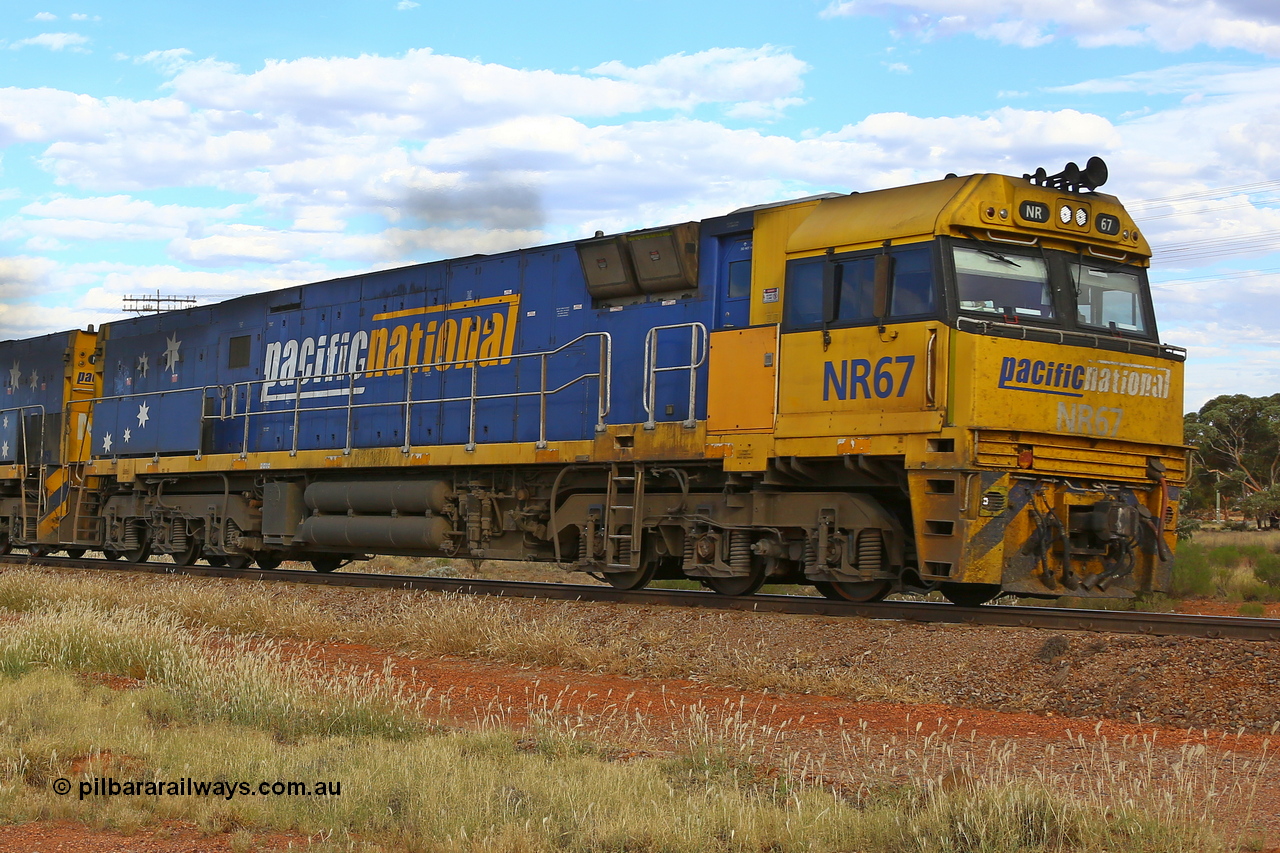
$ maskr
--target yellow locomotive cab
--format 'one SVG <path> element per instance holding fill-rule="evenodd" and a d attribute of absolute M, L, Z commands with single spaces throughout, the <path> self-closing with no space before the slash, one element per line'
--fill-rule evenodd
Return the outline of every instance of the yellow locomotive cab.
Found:
<path fill-rule="evenodd" d="M 794 228 L 785 214 L 775 217 L 774 245 L 785 248 L 785 258 L 756 287 L 784 291 L 783 308 L 759 303 L 761 317 L 782 323 L 775 452 L 809 456 L 825 436 L 835 436 L 835 451 L 899 470 L 909 505 L 913 554 L 903 558 L 909 582 L 971 603 L 1002 591 L 1034 596 L 1081 595 L 1125 596 L 1165 588 L 1172 553 L 1177 499 L 1185 473 L 1181 423 L 1183 349 L 1159 344 L 1145 275 L 1150 247 L 1116 199 L 1060 180 L 980 175 L 819 201 Z"/>

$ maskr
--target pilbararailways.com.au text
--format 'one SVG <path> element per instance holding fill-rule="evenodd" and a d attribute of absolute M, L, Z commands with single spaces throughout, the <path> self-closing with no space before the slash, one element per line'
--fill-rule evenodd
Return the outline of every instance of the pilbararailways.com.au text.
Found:
<path fill-rule="evenodd" d="M 255 783 L 220 780 L 211 782 L 194 780 L 189 777 L 176 780 L 131 780 L 119 781 L 112 777 L 96 778 L 81 780 L 76 786 L 80 800 L 90 797 L 138 796 L 182 796 L 219 797 L 229 801 L 238 796 L 341 796 L 343 784 L 339 781 L 316 781 L 311 783 L 298 781 L 264 781 Z M 71 781 L 64 777 L 53 781 L 52 788 L 59 795 L 70 794 L 73 787 Z"/>

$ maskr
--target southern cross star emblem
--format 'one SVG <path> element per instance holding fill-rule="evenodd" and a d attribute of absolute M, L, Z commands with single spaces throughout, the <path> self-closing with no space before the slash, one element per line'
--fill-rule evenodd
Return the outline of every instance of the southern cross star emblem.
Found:
<path fill-rule="evenodd" d="M 164 354 L 165 362 L 165 369 L 169 370 L 176 375 L 176 365 L 179 360 L 179 348 L 182 342 L 177 339 L 175 331 L 174 335 L 166 339 L 166 349 Z"/>
<path fill-rule="evenodd" d="M 10 371 L 10 386 L 15 388 L 21 383 L 21 370 L 18 361 L 15 361 Z"/>
<path fill-rule="evenodd" d="M 9 425 L 9 418 L 6 413 L 3 417 L 3 427 L 7 429 Z"/>
<path fill-rule="evenodd" d="M 0 457 L 5 457 L 9 456 L 9 445 L 7 441 L 3 441 L 5 442 L 0 442 Z"/>
<path fill-rule="evenodd" d="M 147 377 L 149 370 L 149 357 L 145 354 L 141 354 L 138 359 L 138 370 L 143 378 Z"/>
<path fill-rule="evenodd" d="M 123 440 L 125 444 L 129 443 L 131 439 L 131 430 L 128 428 L 126 428 L 123 434 Z"/>
<path fill-rule="evenodd" d="M 109 432 L 105 434 L 103 441 L 104 452 L 109 453 L 111 452 L 112 442 L 112 437 Z"/>
<path fill-rule="evenodd" d="M 137 417 L 139 427 L 145 427 L 149 418 L 149 407 L 147 403 L 143 403 L 139 405 Z"/>
<path fill-rule="evenodd" d="M 33 369 L 30 376 L 29 380 L 29 384 L 30 388 L 35 389 L 38 383 L 38 375 L 37 370 Z"/>

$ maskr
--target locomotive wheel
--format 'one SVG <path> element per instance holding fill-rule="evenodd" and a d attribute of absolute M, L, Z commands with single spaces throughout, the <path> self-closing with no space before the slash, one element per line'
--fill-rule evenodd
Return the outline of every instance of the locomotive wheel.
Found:
<path fill-rule="evenodd" d="M 33 545 L 28 547 L 28 552 L 31 559 L 41 559 L 52 554 L 52 549 L 47 546 L 41 545 Z"/>
<path fill-rule="evenodd" d="M 329 573 L 334 571 L 340 567 L 343 561 L 342 557 L 338 555 L 324 555 L 311 558 L 310 562 L 315 571 L 323 573 Z"/>
<path fill-rule="evenodd" d="M 245 554 L 233 554 L 225 556 L 225 563 L 226 567 L 237 570 L 241 570 L 249 567 L 253 561 L 253 556 Z"/>
<path fill-rule="evenodd" d="M 0 555 L 9 554 L 12 550 L 13 544 L 7 535 L 0 536 Z"/>
<path fill-rule="evenodd" d="M 82 548 L 69 548 L 64 550 L 68 557 L 72 559 L 79 559 L 86 553 L 86 549 Z"/>
<path fill-rule="evenodd" d="M 208 565 L 216 567 L 222 567 L 227 565 L 227 559 L 225 556 L 213 554 L 207 554 L 204 558 Z"/>
<path fill-rule="evenodd" d="M 184 566 L 193 566 L 202 555 L 202 543 L 200 539 L 196 537 L 191 537 L 188 542 L 187 548 L 181 552 L 177 552 L 172 555 L 175 563 Z"/>
<path fill-rule="evenodd" d="M 703 584 L 718 594 L 729 596 L 745 596 L 754 594 L 763 586 L 766 578 L 766 566 L 761 563 L 753 566 L 750 574 L 743 576 L 698 578 Z"/>
<path fill-rule="evenodd" d="M 658 560 L 651 560 L 644 563 L 638 568 L 632 571 L 610 572 L 603 574 L 603 579 L 616 589 L 625 590 L 635 590 L 642 589 L 655 579 L 659 566 Z"/>
<path fill-rule="evenodd" d="M 892 586 L 890 581 L 875 581 L 845 582 L 814 582 L 813 586 L 820 592 L 823 597 L 833 600 L 860 603 L 866 603 L 882 601 L 891 592 Z"/>
<path fill-rule="evenodd" d="M 966 607 L 974 607 L 982 605 L 996 598 L 1000 593 L 999 585 L 987 584 L 957 584 L 943 583 L 940 588 L 942 595 L 950 602 L 956 605 Z"/>
<path fill-rule="evenodd" d="M 149 543 L 130 550 L 121 552 L 121 556 L 128 562 L 135 563 L 139 563 L 146 562 L 151 554 L 151 548 Z"/>
<path fill-rule="evenodd" d="M 283 557 L 279 552 L 271 551 L 262 551 L 256 553 L 256 562 L 258 567 L 265 570 L 272 570 L 278 568 L 283 561 Z"/>
<path fill-rule="evenodd" d="M 104 560 L 113 561 L 120 559 L 121 555 L 119 552 L 111 549 L 103 549 L 102 552 Z"/>

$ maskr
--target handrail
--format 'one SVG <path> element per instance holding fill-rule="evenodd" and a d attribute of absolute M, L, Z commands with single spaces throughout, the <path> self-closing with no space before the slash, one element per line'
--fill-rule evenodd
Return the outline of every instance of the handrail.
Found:
<path fill-rule="evenodd" d="M 1034 246 L 1038 244 L 1039 238 L 1035 236 L 1022 240 L 1007 236 L 998 236 L 988 229 L 987 234 L 989 241 L 1022 246 Z"/>
<path fill-rule="evenodd" d="M 1105 349 L 1104 343 L 1123 343 L 1127 352 L 1156 351 L 1156 355 L 1165 354 L 1174 359 L 1180 357 L 1185 361 L 1186 349 L 1178 346 L 1152 341 L 1139 340 L 1123 337 L 1100 335 L 1084 331 L 1031 326 L 961 316 L 957 318 L 957 329 L 964 324 L 969 324 L 980 328 L 982 332 L 994 329 L 999 329 L 1025 340 L 1029 331 L 1037 333 L 1057 335 L 1059 343 L 1067 343 L 1069 338 L 1081 339 L 1085 343 L 1091 343 L 1096 348 Z"/>
<path fill-rule="evenodd" d="M 1114 254 L 1110 254 L 1105 251 L 1096 248 L 1090 245 L 1085 247 L 1088 254 L 1108 260 L 1119 262 L 1123 262 L 1127 260 L 1128 252 L 1120 252 L 1118 255 Z"/>
<path fill-rule="evenodd" d="M 109 395 L 87 398 L 78 398 L 67 402 L 64 407 L 64 413 L 70 413 L 72 405 L 95 404 L 103 402 L 128 400 L 146 397 L 199 393 L 202 400 L 214 398 L 208 392 L 217 390 L 220 398 L 224 396 L 225 390 L 223 386 L 215 385 L 204 385 L 181 388 L 177 388 L 148 391 L 136 391 L 125 394 Z M 89 458 L 92 459 L 94 455 L 91 438 L 90 441 Z M 201 448 L 197 448 L 196 453 L 197 460 L 201 457 Z M 224 398 L 220 403 L 225 411 L 226 405 Z M 201 416 L 202 424 L 206 417 L 202 410 Z M 86 430 L 92 430 L 87 423 Z M 111 454 L 114 458 L 119 454 Z"/>
<path fill-rule="evenodd" d="M 643 385 L 643 402 L 646 415 L 645 430 L 656 429 L 655 406 L 657 374 L 662 372 L 689 371 L 689 391 L 687 417 L 683 424 L 687 429 L 696 426 L 696 371 L 706 361 L 708 333 L 705 325 L 699 322 L 654 326 L 646 333 L 645 344 Z M 657 367 L 657 340 L 659 332 L 687 328 L 690 332 L 690 363 L 666 367 Z"/>
<path fill-rule="evenodd" d="M 928 331 L 925 360 L 926 371 L 925 394 L 927 407 L 932 408 L 936 406 L 936 347 L 938 335 L 937 329 L 931 327 Z"/>
<path fill-rule="evenodd" d="M 244 432 L 240 457 L 244 459 L 248 452 L 249 421 L 254 416 L 283 414 L 289 409 L 269 409 L 253 410 L 254 386 L 293 383 L 293 438 L 289 455 L 297 456 L 303 380 L 310 382 L 332 381 L 346 378 L 347 387 L 345 404 L 307 407 L 306 412 L 345 411 L 347 415 L 344 455 L 351 454 L 353 437 L 352 422 L 355 410 L 391 406 L 404 406 L 404 441 L 400 450 L 407 455 L 411 446 L 412 407 L 416 405 L 467 402 L 469 406 L 467 451 L 474 451 L 477 445 L 476 406 L 482 400 L 512 400 L 525 397 L 538 397 L 540 410 L 538 448 L 546 447 L 547 398 L 576 384 L 595 378 L 598 382 L 598 392 L 596 433 L 605 431 L 605 420 L 611 408 L 612 336 L 607 332 L 590 332 L 582 335 L 552 350 L 440 362 L 425 362 L 381 368 L 378 372 L 404 371 L 405 387 L 403 399 L 383 402 L 356 403 L 356 379 L 373 372 L 367 365 L 363 369 L 289 378 L 255 379 L 218 387 L 223 400 L 218 420 L 244 418 Z M 479 369 L 494 363 L 535 358 L 540 360 L 540 382 L 537 390 L 490 394 L 479 394 Z M 600 343 L 597 371 L 581 374 L 555 388 L 547 388 L 547 360 L 593 337 Z M 468 368 L 471 372 L 469 394 L 462 396 L 413 399 L 413 374 L 424 369 Z M 241 387 L 245 393 L 245 410 L 236 411 L 236 400 Z M 230 398 L 229 412 L 225 401 Z"/>
<path fill-rule="evenodd" d="M 20 440 L 24 455 L 28 445 L 26 419 L 20 414 L 27 410 L 35 410 L 39 413 L 40 425 L 37 455 L 38 484 L 36 490 L 36 528 L 33 536 L 27 536 L 26 521 L 29 516 L 26 483 L 29 466 L 25 460 L 20 466 L 15 460 L 14 465 L 21 468 L 20 486 L 23 520 L 23 541 L 32 541 L 38 538 L 39 523 L 46 507 L 44 483 L 46 466 L 44 462 L 46 423 L 47 412 L 43 404 L 31 404 L 0 410 L 0 415 L 10 412 L 18 412 L 18 427 L 21 436 Z M 10 530 L 10 539 L 14 538 Z"/>

